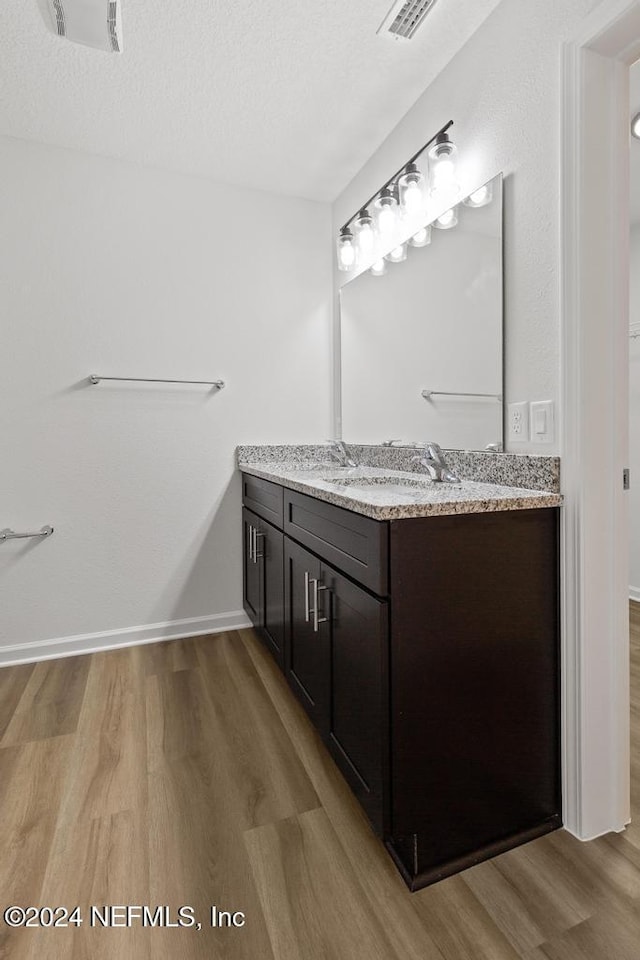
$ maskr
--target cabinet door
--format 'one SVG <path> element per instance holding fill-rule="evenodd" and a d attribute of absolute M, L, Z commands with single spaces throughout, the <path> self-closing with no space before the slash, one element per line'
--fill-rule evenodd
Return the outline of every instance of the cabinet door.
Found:
<path fill-rule="evenodd" d="M 330 673 L 329 634 L 327 622 L 320 622 L 323 617 L 313 603 L 317 592 L 318 599 L 326 591 L 319 591 L 320 563 L 318 559 L 286 537 L 284 548 L 285 566 L 286 675 L 290 685 L 319 731 L 326 736 L 328 719 Z"/>
<path fill-rule="evenodd" d="M 283 533 L 262 519 L 258 534 L 258 561 L 261 567 L 263 594 L 261 632 L 266 645 L 280 666 L 284 669 L 284 582 Z"/>
<path fill-rule="evenodd" d="M 388 604 L 375 598 L 324 564 L 321 569 L 321 583 L 327 587 L 327 608 L 331 629 L 331 690 L 328 745 L 337 763 L 379 835 L 384 833 L 383 813 L 387 808 L 384 793 L 388 780 L 389 761 L 388 706 L 389 659 L 388 638 Z"/>
<path fill-rule="evenodd" d="M 257 627 L 261 626 L 264 618 L 263 611 L 262 568 L 260 563 L 256 561 L 254 555 L 260 519 L 254 514 L 243 507 L 243 598 L 244 608 L 253 623 Z"/>

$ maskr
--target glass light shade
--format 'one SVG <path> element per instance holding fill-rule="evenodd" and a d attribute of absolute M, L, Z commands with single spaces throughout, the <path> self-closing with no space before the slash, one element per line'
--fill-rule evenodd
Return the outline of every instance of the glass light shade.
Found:
<path fill-rule="evenodd" d="M 353 235 L 348 228 L 342 228 L 337 241 L 337 254 L 339 271 L 349 271 L 354 267 L 356 259 L 356 250 Z"/>
<path fill-rule="evenodd" d="M 491 203 L 493 197 L 492 184 L 490 182 L 477 189 L 462 201 L 467 207 L 476 208 L 482 207 Z"/>
<path fill-rule="evenodd" d="M 398 181 L 400 190 L 401 202 L 401 206 L 410 217 L 417 216 L 424 212 L 426 205 L 426 199 L 424 187 L 424 176 L 418 169 L 415 163 L 409 163 L 406 168 L 405 171 Z"/>
<path fill-rule="evenodd" d="M 453 207 L 444 213 L 433 222 L 433 226 L 439 229 L 450 229 L 456 226 L 458 222 L 457 208 Z"/>
<path fill-rule="evenodd" d="M 382 247 L 387 247 L 391 245 L 395 239 L 398 230 L 399 218 L 399 210 L 398 203 L 396 198 L 389 188 L 385 188 L 381 192 L 379 197 L 375 200 L 374 205 L 376 212 L 376 226 Z"/>
<path fill-rule="evenodd" d="M 431 243 L 431 225 L 427 225 L 416 232 L 408 241 L 411 246 L 418 247 L 424 247 Z"/>
<path fill-rule="evenodd" d="M 388 254 L 385 255 L 385 259 L 390 262 L 397 263 L 406 260 L 407 256 L 407 244 L 402 244 L 392 249 Z"/>
<path fill-rule="evenodd" d="M 640 112 L 633 117 L 631 124 L 631 133 L 634 138 L 640 139 Z"/>
<path fill-rule="evenodd" d="M 381 276 L 386 273 L 387 267 L 385 260 L 381 259 L 373 263 L 370 269 L 370 273 L 375 276 Z"/>
<path fill-rule="evenodd" d="M 354 231 L 355 235 L 357 256 L 358 260 L 363 261 L 370 259 L 374 252 L 375 240 L 373 221 L 367 210 L 361 210 L 355 222 Z"/>
<path fill-rule="evenodd" d="M 428 155 L 430 163 L 430 195 L 437 200 L 455 199 L 460 188 L 457 179 L 457 149 L 446 134 L 438 138 L 434 144 L 429 148 Z"/>

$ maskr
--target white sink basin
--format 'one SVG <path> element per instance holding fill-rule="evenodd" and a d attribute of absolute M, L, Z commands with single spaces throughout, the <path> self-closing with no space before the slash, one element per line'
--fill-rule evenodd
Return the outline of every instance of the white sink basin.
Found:
<path fill-rule="evenodd" d="M 362 490 L 368 493 L 377 492 L 381 493 L 404 494 L 417 493 L 432 488 L 432 481 L 426 477 L 419 476 L 412 478 L 392 475 L 388 476 L 362 477 L 334 477 L 325 479 L 333 485 L 345 487 L 354 492 Z"/>

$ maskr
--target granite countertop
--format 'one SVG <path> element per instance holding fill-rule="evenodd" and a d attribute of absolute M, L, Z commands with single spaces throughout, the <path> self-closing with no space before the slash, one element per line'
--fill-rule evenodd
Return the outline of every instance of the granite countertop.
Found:
<path fill-rule="evenodd" d="M 560 506 L 563 498 L 557 493 L 463 479 L 460 484 L 433 483 L 425 474 L 371 466 L 344 468 L 336 464 L 304 463 L 299 460 L 283 461 L 245 459 L 239 452 L 238 465 L 243 472 L 262 478 L 377 520 L 388 520 L 405 518 L 529 509 Z"/>

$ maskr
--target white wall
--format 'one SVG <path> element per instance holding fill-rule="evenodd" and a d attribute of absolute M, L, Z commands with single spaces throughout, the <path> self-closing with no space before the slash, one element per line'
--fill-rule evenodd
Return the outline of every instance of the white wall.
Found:
<path fill-rule="evenodd" d="M 541 0 L 533 5 L 505 0 L 425 92 L 387 140 L 334 204 L 334 232 L 410 155 L 450 118 L 455 122 L 450 134 L 459 147 L 462 196 L 500 171 L 505 172 L 505 360 L 507 401 L 554 399 L 557 406 L 560 397 L 559 260 L 560 200 L 559 196 L 560 70 L 561 44 L 582 17 L 596 5 L 592 0 Z M 557 424 L 555 444 L 513 444 L 513 452 L 557 453 L 559 449 Z M 335 272 L 336 284 L 346 277 Z"/>
<path fill-rule="evenodd" d="M 640 600 L 640 337 L 630 340 L 629 349 L 630 368 L 629 373 L 629 425 L 631 486 L 629 491 L 630 543 L 629 570 L 630 594 L 635 600 Z M 635 224 L 631 230 L 630 241 L 630 325 L 637 325 L 640 331 L 640 224 Z"/>
<path fill-rule="evenodd" d="M 218 185 L 213 182 L 0 137 L 0 287 L 2 291 L 2 363 L 0 381 L 0 525 L 26 531 L 51 522 L 56 532 L 49 540 L 0 543 L 0 648 L 17 644 L 200 617 L 210 618 L 213 626 L 241 620 L 240 483 L 234 472 L 234 447 L 241 442 L 321 440 L 330 435 L 330 313 L 331 287 L 330 210 L 326 205 Z M 216 395 L 201 387 L 85 384 L 91 372 L 115 375 L 227 380 L 227 388 Z"/>

